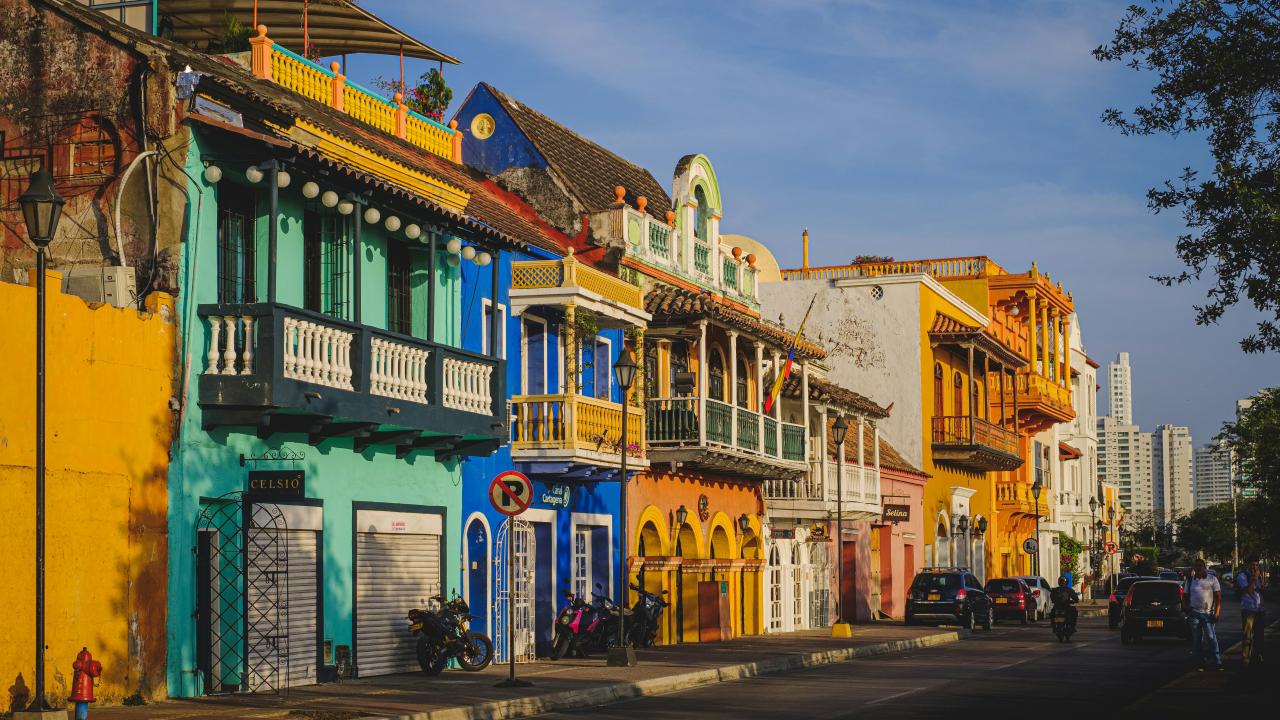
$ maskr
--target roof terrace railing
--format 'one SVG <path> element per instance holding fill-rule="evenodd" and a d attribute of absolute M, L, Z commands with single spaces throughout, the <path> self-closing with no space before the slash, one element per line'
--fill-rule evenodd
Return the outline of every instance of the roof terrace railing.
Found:
<path fill-rule="evenodd" d="M 856 264 L 785 269 L 781 271 L 783 280 L 831 279 L 853 279 L 910 274 L 927 274 L 937 279 L 971 279 L 1006 274 L 1002 267 L 983 256 L 961 257 L 925 260 L 870 262 Z"/>
<path fill-rule="evenodd" d="M 291 91 L 344 113 L 383 132 L 400 138 L 435 155 L 456 162 L 461 162 L 461 137 L 454 120 L 447 127 L 407 107 L 400 92 L 391 101 L 349 80 L 339 72 L 340 65 L 336 61 L 327 69 L 271 41 L 264 26 L 259 26 L 256 36 L 250 39 L 251 51 L 251 70 L 255 76 L 275 83 Z"/>

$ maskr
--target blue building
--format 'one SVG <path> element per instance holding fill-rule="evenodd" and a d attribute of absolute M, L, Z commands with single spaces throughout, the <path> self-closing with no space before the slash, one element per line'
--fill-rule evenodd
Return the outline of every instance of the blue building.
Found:
<path fill-rule="evenodd" d="M 485 269 L 463 263 L 461 277 L 461 342 L 464 349 L 505 359 L 509 392 L 510 442 L 490 456 L 468 458 L 462 465 L 463 498 L 462 587 L 477 619 L 472 628 L 493 634 L 500 658 L 506 658 L 505 613 L 514 606 L 515 652 L 519 659 L 548 653 L 553 636 L 553 622 L 567 587 L 588 598 L 591 591 L 617 598 L 620 591 L 618 565 L 621 452 L 628 452 L 628 473 L 648 467 L 643 445 L 643 413 L 634 387 L 628 402 L 627 439 L 622 439 L 623 394 L 611 369 L 623 351 L 631 353 L 647 322 L 638 287 L 595 269 L 575 256 L 571 239 L 538 221 L 539 241 L 527 250 L 501 253 L 497 284 Z M 516 566 L 513 603 L 507 603 L 506 566 L 508 535 L 504 516 L 492 507 L 487 489 L 492 478 L 514 468 L 530 478 L 534 489 L 532 506 L 515 522 Z M 494 189 L 496 199 L 523 208 L 523 201 L 514 195 Z M 494 321 L 500 344 L 493 353 L 489 345 Z"/>

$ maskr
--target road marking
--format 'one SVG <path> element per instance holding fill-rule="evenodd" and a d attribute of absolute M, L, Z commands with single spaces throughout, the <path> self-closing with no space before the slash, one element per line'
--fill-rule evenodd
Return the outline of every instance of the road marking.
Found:
<path fill-rule="evenodd" d="M 874 705 L 896 699 L 905 696 L 929 689 L 934 686 L 926 686 L 906 690 L 866 702 L 865 705 Z"/>

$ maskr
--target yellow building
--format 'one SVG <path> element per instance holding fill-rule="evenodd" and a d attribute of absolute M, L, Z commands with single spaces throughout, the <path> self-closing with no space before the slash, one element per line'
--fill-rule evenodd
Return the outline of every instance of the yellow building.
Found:
<path fill-rule="evenodd" d="M 50 272 L 48 284 L 46 535 L 46 690 L 50 698 L 67 698 L 75 655 L 85 646 L 104 666 L 96 688 L 99 701 L 117 703 L 134 694 L 150 699 L 165 695 L 167 550 L 167 468 L 171 434 L 175 329 L 168 297 L 153 293 L 148 304 L 157 314 L 97 305 L 58 292 L 59 274 Z M 30 689 L 34 660 L 34 469 L 35 291 L 30 287 L 0 282 L 0 332 L 6 350 L 0 356 L 0 491 L 8 509 L 0 529 L 0 576 L 4 578 L 8 615 L 0 627 L 0 673 L 10 690 L 10 703 Z"/>

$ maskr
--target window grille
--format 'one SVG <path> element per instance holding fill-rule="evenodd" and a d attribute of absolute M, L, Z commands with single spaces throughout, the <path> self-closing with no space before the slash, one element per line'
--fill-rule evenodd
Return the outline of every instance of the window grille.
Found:
<path fill-rule="evenodd" d="M 412 335 L 411 286 L 410 282 L 411 272 L 411 257 L 407 248 L 401 243 L 393 242 L 389 244 L 387 265 L 388 277 L 387 283 L 388 293 L 388 330 L 405 335 Z"/>
<path fill-rule="evenodd" d="M 252 303 L 257 301 L 256 290 L 256 260 L 254 226 L 257 213 L 253 193 L 229 182 L 220 186 L 218 192 L 218 266 L 218 303 L 223 304 Z"/>
<path fill-rule="evenodd" d="M 340 215 L 309 210 L 304 213 L 304 305 L 308 309 L 326 314 L 339 319 L 347 319 L 351 260 L 350 224 Z"/>

